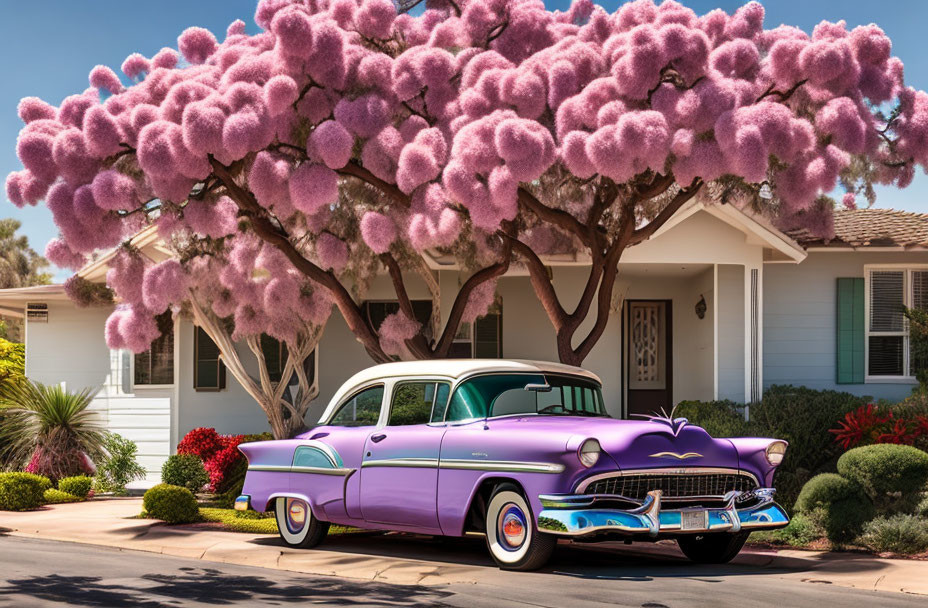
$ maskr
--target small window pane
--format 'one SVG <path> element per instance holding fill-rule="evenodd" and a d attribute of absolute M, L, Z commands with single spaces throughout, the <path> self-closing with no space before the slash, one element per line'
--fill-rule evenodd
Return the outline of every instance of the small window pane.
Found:
<path fill-rule="evenodd" d="M 869 376 L 904 376 L 903 363 L 904 338 L 900 336 L 869 336 Z"/>
<path fill-rule="evenodd" d="M 395 392 L 391 408 L 388 426 L 400 426 L 426 424 L 430 421 L 432 413 L 437 406 L 436 401 L 438 394 L 435 382 L 411 382 L 399 385 Z M 447 401 L 447 389 L 443 393 Z M 439 408 L 444 412 L 444 404 Z M 448 388 L 443 383 L 441 386 Z"/>
<path fill-rule="evenodd" d="M 384 386 L 378 386 L 366 389 L 358 393 L 341 406 L 328 424 L 336 426 L 345 426 L 352 427 L 376 425 L 379 419 L 384 393 Z"/>
<path fill-rule="evenodd" d="M 201 327 L 195 327 L 194 389 L 208 391 L 225 389 L 225 366 L 221 361 L 218 347 Z"/>
<path fill-rule="evenodd" d="M 501 347 L 501 314 L 492 312 L 477 319 L 474 324 L 475 357 L 480 358 L 498 358 L 502 356 Z"/>
<path fill-rule="evenodd" d="M 904 328 L 903 318 L 904 300 L 904 271 L 879 271 L 871 273 L 870 292 L 870 330 L 876 332 L 901 332 Z"/>
<path fill-rule="evenodd" d="M 928 310 L 928 271 L 912 271 L 913 293 L 913 298 L 912 307 L 916 309 L 925 311 Z"/>
<path fill-rule="evenodd" d="M 171 312 L 169 311 L 158 316 L 156 320 L 160 334 L 147 351 L 135 355 L 135 370 L 134 381 L 135 385 L 149 385 L 174 384 L 174 324 Z"/>
<path fill-rule="evenodd" d="M 270 379 L 273 382 L 280 382 L 284 365 L 285 365 L 287 357 L 285 344 L 270 336 L 262 334 L 260 340 L 261 349 L 263 354 Z"/>
<path fill-rule="evenodd" d="M 439 383 L 432 412 L 431 422 L 440 422 L 444 420 L 445 413 L 447 409 L 450 391 L 450 385 L 443 383 Z"/>

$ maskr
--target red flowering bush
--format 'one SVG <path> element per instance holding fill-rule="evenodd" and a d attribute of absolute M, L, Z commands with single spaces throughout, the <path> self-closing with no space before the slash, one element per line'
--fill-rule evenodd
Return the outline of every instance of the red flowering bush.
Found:
<path fill-rule="evenodd" d="M 239 462 L 245 458 L 238 449 L 238 445 L 244 440 L 244 435 L 219 435 L 215 429 L 201 427 L 192 430 L 186 434 L 177 447 L 178 454 L 192 454 L 200 457 L 209 476 L 209 487 L 212 492 L 223 492 L 230 474 Z"/>
<path fill-rule="evenodd" d="M 862 445 L 885 444 L 915 445 L 928 441 L 928 415 L 918 413 L 902 406 L 896 410 L 878 407 L 871 403 L 846 414 L 843 420 L 838 421 L 838 427 L 829 430 L 835 436 L 835 440 L 847 449 Z"/>

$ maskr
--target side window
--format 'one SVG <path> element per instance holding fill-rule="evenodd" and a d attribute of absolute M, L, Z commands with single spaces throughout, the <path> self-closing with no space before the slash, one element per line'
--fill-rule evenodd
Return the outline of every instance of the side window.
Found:
<path fill-rule="evenodd" d="M 388 426 L 400 426 L 426 424 L 432 421 L 439 421 L 443 418 L 448 399 L 450 388 L 448 384 L 439 382 L 407 382 L 398 385 L 394 393 Z"/>
<path fill-rule="evenodd" d="M 341 405 L 328 424 L 336 426 L 356 427 L 361 426 L 373 426 L 377 424 L 382 406 L 384 391 L 384 387 L 381 385 L 365 389 L 357 393 Z"/>

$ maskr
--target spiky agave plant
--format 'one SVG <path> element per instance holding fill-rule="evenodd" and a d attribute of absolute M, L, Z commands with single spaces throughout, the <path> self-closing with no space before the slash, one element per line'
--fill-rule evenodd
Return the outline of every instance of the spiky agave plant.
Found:
<path fill-rule="evenodd" d="M 79 392 L 69 392 L 59 385 L 46 385 L 36 382 L 24 381 L 0 386 L 0 410 L 3 414 L 3 424 L 0 430 L 0 445 L 4 445 L 5 459 L 12 466 L 18 468 L 26 464 L 27 471 L 57 479 L 76 474 L 93 473 L 93 461 L 103 458 L 106 431 L 94 413 L 88 409 L 96 390 L 87 388 Z"/>

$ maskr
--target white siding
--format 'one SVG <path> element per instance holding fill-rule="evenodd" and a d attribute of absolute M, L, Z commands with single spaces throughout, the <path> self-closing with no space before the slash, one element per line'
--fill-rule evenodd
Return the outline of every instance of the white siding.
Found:
<path fill-rule="evenodd" d="M 764 385 L 783 384 L 803 385 L 815 389 L 831 389 L 897 401 L 911 393 L 913 385 L 884 383 L 836 384 L 836 278 L 863 277 L 865 264 L 928 264 L 928 252 L 870 252 L 865 250 L 856 252 L 811 252 L 806 260 L 798 265 L 768 264 L 764 266 Z"/>
<path fill-rule="evenodd" d="M 718 326 L 719 335 L 718 344 L 719 353 L 718 360 L 718 399 L 744 402 L 744 365 L 745 361 L 744 352 L 744 267 L 733 265 L 718 265 L 718 287 L 720 296 L 718 304 L 719 321 Z"/>

